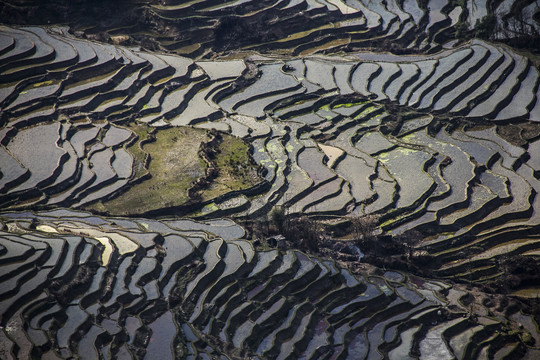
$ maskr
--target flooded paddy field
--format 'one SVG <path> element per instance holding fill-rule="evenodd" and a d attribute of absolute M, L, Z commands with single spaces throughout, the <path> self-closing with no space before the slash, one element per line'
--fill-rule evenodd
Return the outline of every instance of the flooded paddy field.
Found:
<path fill-rule="evenodd" d="M 0 358 L 171 358 L 270 359 L 535 358 L 539 356 L 538 305 L 540 257 L 540 80 L 537 44 L 539 9 L 534 2 L 521 3 L 480 1 L 235 1 L 125 1 L 125 18 L 89 21 L 98 4 L 61 8 L 58 0 L 44 6 L 12 0 L 2 2 L 0 12 L 11 16 L 0 29 Z M 31 14 L 43 9 L 46 26 Z M 125 25 L 134 17 L 141 19 L 136 27 Z M 71 24 L 66 14 L 82 20 Z M 530 35 L 529 48 L 521 43 Z"/>

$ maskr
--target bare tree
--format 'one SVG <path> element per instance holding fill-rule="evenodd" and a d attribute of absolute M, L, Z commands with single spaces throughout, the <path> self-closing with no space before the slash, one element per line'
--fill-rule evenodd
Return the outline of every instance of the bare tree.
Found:
<path fill-rule="evenodd" d="M 413 257 L 415 248 L 417 244 L 421 241 L 423 237 L 422 233 L 417 230 L 408 230 L 399 236 L 399 239 L 407 250 L 407 261 L 411 261 L 412 257 Z"/>
<path fill-rule="evenodd" d="M 375 215 L 366 215 L 364 216 L 356 215 L 350 217 L 351 224 L 354 235 L 354 240 L 364 248 L 368 241 L 372 239 L 374 231 L 375 231 L 379 222 L 379 217 Z"/>

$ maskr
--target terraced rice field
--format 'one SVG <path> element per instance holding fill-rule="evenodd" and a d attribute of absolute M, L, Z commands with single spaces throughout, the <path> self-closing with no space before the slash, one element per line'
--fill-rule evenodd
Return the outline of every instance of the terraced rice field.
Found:
<path fill-rule="evenodd" d="M 515 330 L 521 322 L 534 334 L 534 319 L 519 314 L 509 323 L 495 317 L 476 298 L 475 318 L 463 318 L 469 310 L 463 303 L 466 292 L 453 289 L 443 282 L 423 279 L 391 271 L 377 275 L 355 276 L 332 261 L 319 259 L 295 250 L 255 251 L 250 242 L 242 239 L 245 231 L 231 221 L 155 220 L 140 218 L 109 218 L 68 210 L 2 213 L 4 231 L 0 233 L 2 275 L 0 324 L 3 330 L 0 340 L 3 358 L 66 358 L 74 356 L 91 359 L 98 358 L 153 357 L 164 358 L 243 358 L 403 358 L 408 353 L 430 358 L 434 353 L 459 354 L 465 359 L 482 353 L 491 356 L 521 356 L 527 351 Z"/>
<path fill-rule="evenodd" d="M 147 15 L 159 25 L 168 24 L 173 34 L 154 35 L 159 52 L 78 38 L 61 26 L 0 26 L 0 319 L 0 354 L 2 358 L 186 358 L 219 359 L 504 358 L 538 357 L 540 335 L 535 318 L 519 312 L 519 305 L 507 307 L 508 298 L 475 290 L 453 282 L 488 285 L 506 276 L 509 257 L 538 264 L 540 251 L 540 80 L 537 56 L 480 38 L 455 42 L 456 31 L 473 31 L 477 20 L 496 14 L 497 40 L 508 40 L 519 19 L 528 18 L 529 32 L 538 30 L 538 7 L 532 2 L 513 7 L 512 2 L 394 1 L 310 0 L 288 1 L 204 1 L 142 2 Z M 377 220 L 377 236 L 397 238 L 413 230 L 424 234 L 413 250 L 430 256 L 429 279 L 390 270 L 351 273 L 337 262 L 292 249 L 255 249 L 244 229 L 234 222 L 263 218 L 278 208 L 291 218 L 307 216 L 328 224 L 346 224 L 349 219 L 370 216 Z M 538 277 L 534 276 L 508 291 L 515 299 L 535 298 L 540 291 Z M 109 30 L 111 35 L 145 39 L 139 28 L 121 27 Z M 19 6 L 29 9 L 38 5 L 27 1 Z"/>
<path fill-rule="evenodd" d="M 130 4 L 121 3 L 97 4 L 87 2 L 71 8 L 59 0 L 52 0 L 46 4 L 37 1 L 19 0 L 3 0 L 0 5 L 6 23 L 17 23 L 17 19 L 29 15 L 39 23 L 53 22 L 68 23 L 77 31 L 93 37 L 104 38 L 102 33 L 107 32 L 116 43 L 132 36 L 137 42 L 143 39 L 152 40 L 146 46 L 163 50 L 194 58 L 209 58 L 215 53 L 265 53 L 272 52 L 301 56 L 318 52 L 327 53 L 347 52 L 370 47 L 407 53 L 438 53 L 448 40 L 458 40 L 468 31 L 477 31 L 493 39 L 504 40 L 537 34 L 540 29 L 538 22 L 538 5 L 533 1 L 515 2 L 511 0 L 500 1 L 482 0 L 455 1 L 445 0 L 386 0 L 259 0 L 197 0 L 193 1 L 175 0 L 143 0 Z M 114 16 L 119 12 L 124 12 L 125 16 Z"/>

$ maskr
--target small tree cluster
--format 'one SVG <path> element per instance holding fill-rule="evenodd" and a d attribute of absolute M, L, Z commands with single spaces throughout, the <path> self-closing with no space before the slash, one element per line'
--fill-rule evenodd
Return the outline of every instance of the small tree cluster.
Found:
<path fill-rule="evenodd" d="M 286 210 L 285 207 L 281 206 L 275 206 L 269 214 L 271 223 L 276 227 L 278 233 L 283 234 L 286 227 L 287 218 L 286 214 Z"/>
<path fill-rule="evenodd" d="M 320 222 L 306 216 L 305 216 L 288 221 L 284 236 L 294 242 L 302 249 L 311 252 L 317 252 L 319 249 L 319 243 L 324 237 L 325 232 Z"/>
<path fill-rule="evenodd" d="M 494 15 L 490 14 L 481 19 L 477 20 L 475 26 L 475 33 L 476 37 L 483 39 L 488 39 L 492 37 L 496 31 L 497 25 L 497 21 Z"/>
<path fill-rule="evenodd" d="M 372 240 L 374 231 L 375 231 L 379 222 L 379 217 L 374 215 L 368 215 L 364 216 L 352 216 L 350 219 L 355 242 L 357 242 L 360 247 L 365 247 L 370 240 Z"/>

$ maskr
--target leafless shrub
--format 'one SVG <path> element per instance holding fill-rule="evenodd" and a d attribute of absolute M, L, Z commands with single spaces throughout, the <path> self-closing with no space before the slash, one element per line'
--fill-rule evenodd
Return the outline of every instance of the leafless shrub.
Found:
<path fill-rule="evenodd" d="M 373 215 L 364 215 L 366 216 L 355 215 L 350 218 L 352 229 L 354 236 L 354 240 L 361 245 L 365 246 L 368 241 L 372 240 L 374 231 L 375 231 L 379 222 L 379 216 Z"/>

